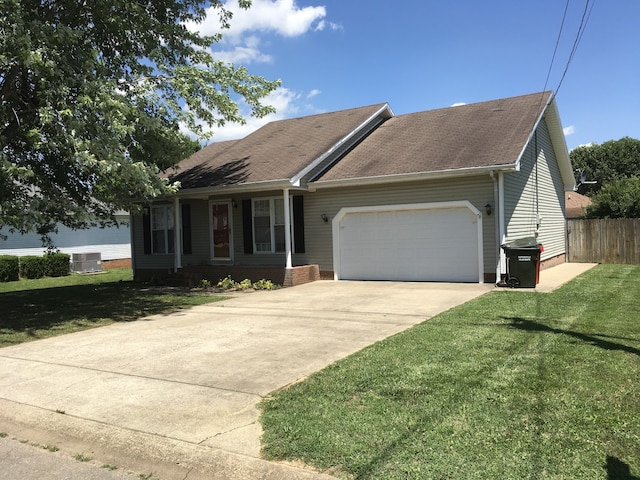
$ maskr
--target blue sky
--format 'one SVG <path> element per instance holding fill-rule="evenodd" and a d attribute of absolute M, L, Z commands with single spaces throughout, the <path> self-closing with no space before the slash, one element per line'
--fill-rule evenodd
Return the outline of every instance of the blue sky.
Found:
<path fill-rule="evenodd" d="M 266 101 L 277 108 L 277 114 L 261 120 L 249 119 L 246 126 L 232 125 L 215 131 L 213 141 L 242 137 L 268 121 L 388 102 L 395 115 L 543 91 L 567 4 L 565 0 L 453 0 L 449 1 L 415 0 L 384 1 L 378 0 L 254 0 L 251 10 L 237 12 L 222 42 L 213 49 L 216 57 L 247 67 L 251 73 L 282 81 L 282 87 Z M 570 0 L 559 44 L 546 88 L 557 92 L 557 101 L 569 149 L 593 142 L 600 143 L 625 136 L 640 137 L 640 0 Z M 572 50 L 587 5 L 588 21 L 562 84 L 558 87 Z M 216 16 L 197 26 L 204 34 L 216 31 Z M 229 0 L 228 7 L 237 10 L 234 0 Z"/>

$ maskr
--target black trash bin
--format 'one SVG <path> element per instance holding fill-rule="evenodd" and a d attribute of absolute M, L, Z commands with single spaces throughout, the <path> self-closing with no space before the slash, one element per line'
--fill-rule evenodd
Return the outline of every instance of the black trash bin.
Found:
<path fill-rule="evenodd" d="M 535 288 L 539 282 L 540 262 L 541 254 L 543 250 L 543 246 L 537 242 L 536 237 L 526 237 L 502 245 L 507 259 L 507 272 L 506 285 L 512 287 Z"/>

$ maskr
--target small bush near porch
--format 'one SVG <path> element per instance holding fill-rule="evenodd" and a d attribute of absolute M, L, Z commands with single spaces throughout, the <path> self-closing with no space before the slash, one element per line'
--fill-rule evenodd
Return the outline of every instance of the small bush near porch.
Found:
<path fill-rule="evenodd" d="M 640 479 L 640 303 L 636 294 L 640 289 L 640 266 L 601 265 L 551 294 L 505 290 L 493 292 L 431 319 L 407 331 L 386 339 L 263 401 L 264 453 L 269 459 L 300 460 L 346 479 L 520 479 L 524 478 L 575 479 Z"/>

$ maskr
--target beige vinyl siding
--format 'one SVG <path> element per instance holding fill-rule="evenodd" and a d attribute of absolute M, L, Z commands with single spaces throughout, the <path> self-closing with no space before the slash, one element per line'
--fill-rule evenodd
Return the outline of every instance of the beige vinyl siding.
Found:
<path fill-rule="evenodd" d="M 283 194 L 282 190 L 275 190 L 251 194 L 236 195 L 232 198 L 236 201 L 237 208 L 233 208 L 233 224 L 234 264 L 241 266 L 280 266 L 285 267 L 286 257 L 284 253 L 260 253 L 244 254 L 244 247 L 243 215 L 242 206 L 243 200 L 252 199 L 282 198 Z M 306 264 L 303 258 L 300 254 L 294 254 L 292 258 L 293 266 Z M 295 195 L 300 195 L 303 193 L 294 190 L 290 190 L 289 195 L 290 200 Z M 291 212 L 291 221 L 293 221 L 293 212 Z M 307 198 L 305 195 L 305 203 Z"/>
<path fill-rule="evenodd" d="M 208 200 L 189 200 L 182 200 L 181 204 L 189 204 L 191 212 L 191 222 L 192 254 L 182 256 L 182 266 L 197 265 L 208 265 L 210 261 L 208 204 Z M 134 268 L 143 269 L 173 269 L 175 260 L 173 254 L 144 254 L 144 238 L 143 215 L 135 215 L 131 226 L 133 233 L 133 239 L 132 250 L 134 254 Z"/>
<path fill-rule="evenodd" d="M 536 134 L 531 140 L 521 160 L 520 171 L 504 174 L 505 209 L 506 236 L 508 241 L 536 235 L 536 222 L 539 215 L 540 221 L 537 241 L 545 246 L 542 260 L 564 254 L 566 249 L 565 240 L 564 189 L 556 158 L 545 121 L 541 121 Z"/>
<path fill-rule="evenodd" d="M 331 219 L 344 207 L 374 206 L 458 201 L 467 200 L 483 213 L 483 244 L 485 273 L 494 273 L 497 256 L 493 181 L 489 174 L 456 178 L 376 186 L 324 188 L 314 192 L 290 191 L 290 196 L 304 195 L 305 253 L 293 253 L 293 265 L 318 264 L 323 271 L 333 271 L 333 244 Z M 209 201 L 230 201 L 229 195 L 222 197 L 211 197 L 206 200 L 185 199 L 180 203 L 190 203 L 191 210 L 192 254 L 182 256 L 182 266 L 210 264 Z M 285 255 L 281 253 L 263 253 L 244 254 L 243 246 L 242 200 L 282 196 L 282 190 L 251 194 L 239 194 L 232 197 L 238 207 L 232 209 L 232 229 L 234 252 L 234 265 L 245 266 L 285 265 Z M 172 269 L 174 265 L 174 255 L 144 255 L 142 216 L 137 216 L 133 223 L 135 257 L 136 269 Z M 487 202 L 494 206 L 494 213 L 489 216 L 484 212 Z M 330 221 L 324 222 L 321 217 L 325 213 Z"/>
<path fill-rule="evenodd" d="M 316 192 L 305 195 L 305 230 L 307 253 L 300 259 L 307 263 L 318 263 L 321 270 L 333 270 L 332 233 L 331 219 L 344 207 L 375 206 L 441 202 L 467 200 L 483 213 L 483 232 L 484 268 L 487 273 L 495 271 L 496 253 L 495 215 L 487 216 L 484 207 L 487 203 L 494 204 L 493 195 L 493 180 L 488 175 L 424 182 L 417 182 L 404 184 L 322 189 Z M 321 214 L 326 214 L 330 219 L 326 224 L 321 218 Z"/>
<path fill-rule="evenodd" d="M 169 270 L 174 267 L 174 254 L 162 254 L 148 255 L 144 254 L 144 225 L 143 227 L 144 217 L 141 215 L 132 215 L 131 229 L 133 233 L 132 238 L 133 239 L 132 248 L 133 256 L 132 261 L 134 269 L 152 269 Z"/>

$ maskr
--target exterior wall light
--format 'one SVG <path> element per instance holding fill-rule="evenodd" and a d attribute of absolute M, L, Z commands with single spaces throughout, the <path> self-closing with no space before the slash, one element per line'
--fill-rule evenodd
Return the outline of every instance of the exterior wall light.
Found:
<path fill-rule="evenodd" d="M 320 216 L 322 220 L 326 223 L 327 223 L 329 219 L 327 215 L 324 213 L 323 212 Z"/>
<path fill-rule="evenodd" d="M 488 215 L 490 216 L 492 214 L 493 208 L 491 204 L 489 203 L 488 202 L 485 206 L 485 210 L 487 214 Z"/>

